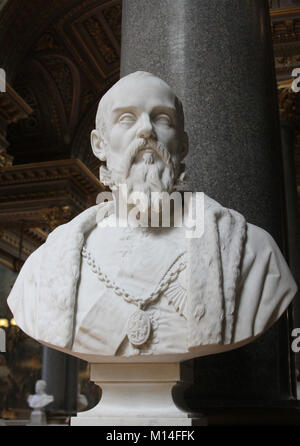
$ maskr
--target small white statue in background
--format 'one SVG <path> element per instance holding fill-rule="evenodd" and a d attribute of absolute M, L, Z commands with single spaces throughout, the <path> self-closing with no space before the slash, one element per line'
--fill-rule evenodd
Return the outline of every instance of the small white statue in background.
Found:
<path fill-rule="evenodd" d="M 31 416 L 31 424 L 39 425 L 40 424 L 46 424 L 46 420 L 45 415 L 42 409 L 49 404 L 54 401 L 54 396 L 46 394 L 46 382 L 43 380 L 37 380 L 35 387 L 35 395 L 28 395 L 27 401 L 29 405 L 33 410 Z"/>

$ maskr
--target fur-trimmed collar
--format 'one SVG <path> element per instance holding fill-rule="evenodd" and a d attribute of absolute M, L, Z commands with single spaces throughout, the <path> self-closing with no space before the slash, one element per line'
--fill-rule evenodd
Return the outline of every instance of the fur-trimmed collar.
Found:
<path fill-rule="evenodd" d="M 204 233 L 202 237 L 191 239 L 188 244 L 188 300 L 187 307 L 188 329 L 188 344 L 189 348 L 207 344 L 230 344 L 232 336 L 237 284 L 240 276 L 240 267 L 246 235 L 246 223 L 244 217 L 237 212 L 224 207 L 204 194 Z M 110 203 L 101 203 L 86 210 L 68 223 L 57 228 L 49 236 L 45 244 L 39 248 L 40 255 L 35 257 L 33 252 L 31 262 L 27 261 L 9 297 L 8 302 L 12 310 L 25 298 L 26 281 L 33 280 L 36 284 L 36 318 L 35 339 L 63 348 L 72 348 L 78 279 L 80 275 L 81 253 L 85 235 L 96 225 L 100 212 L 104 215 L 111 205 Z M 27 269 L 30 262 L 30 275 L 26 274 Z"/>

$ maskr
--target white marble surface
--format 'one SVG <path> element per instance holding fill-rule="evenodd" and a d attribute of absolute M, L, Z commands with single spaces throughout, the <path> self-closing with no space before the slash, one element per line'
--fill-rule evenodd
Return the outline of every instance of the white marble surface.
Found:
<path fill-rule="evenodd" d="M 46 382 L 43 380 L 38 380 L 36 383 L 35 387 L 35 391 L 36 393 L 32 395 L 29 395 L 27 399 L 28 405 L 36 411 L 37 411 L 43 408 L 49 404 L 54 401 L 54 397 L 52 395 L 48 395 L 46 392 Z"/>
<path fill-rule="evenodd" d="M 46 382 L 43 380 L 37 380 L 35 387 L 35 394 L 28 396 L 27 401 L 29 406 L 33 409 L 31 413 L 30 422 L 28 425 L 34 426 L 45 425 L 47 424 L 46 419 L 45 412 L 44 414 L 43 408 L 49 404 L 54 401 L 54 396 L 46 394 Z"/>
<path fill-rule="evenodd" d="M 51 320 L 47 321 L 47 315 L 39 311 L 38 294 L 39 288 L 39 266 L 47 244 L 33 254 L 21 272 L 14 293 L 9 301 L 18 325 L 27 333 L 42 342 L 92 362 L 154 361 L 150 350 L 154 348 L 155 360 L 160 361 L 184 360 L 192 357 L 229 350 L 251 341 L 277 320 L 290 303 L 296 291 L 296 286 L 283 257 L 271 236 L 259 228 L 247 223 L 247 236 L 241 268 L 241 280 L 236 291 L 235 321 L 231 343 L 210 343 L 200 340 L 198 347 L 188 348 L 188 318 L 179 313 L 173 305 L 168 303 L 166 295 L 161 297 L 155 307 L 159 314 L 159 323 L 156 329 L 158 344 L 149 345 L 150 349 L 139 350 L 131 349 L 126 340 L 126 325 L 128 318 L 136 309 L 135 305 L 129 304 L 103 285 L 84 262 L 80 262 L 80 280 L 74 280 L 73 288 L 77 288 L 77 295 L 73 296 L 77 306 L 70 306 L 69 313 L 71 318 L 76 310 L 73 343 L 70 347 L 60 343 L 59 337 L 62 331 L 61 322 L 66 324 L 68 313 L 62 321 L 56 320 L 56 315 L 61 316 L 61 307 L 52 302 Z M 120 263 L 116 262 L 116 249 L 122 252 L 123 244 L 114 233 L 114 242 L 110 246 L 107 231 L 102 236 L 100 228 L 94 224 L 95 232 L 89 232 L 89 239 L 94 242 L 92 246 L 99 246 L 96 242 L 97 238 L 104 251 L 111 249 L 112 256 L 101 256 L 102 250 L 94 249 L 95 258 L 105 266 L 108 258 L 107 269 L 111 268 L 112 278 L 118 277 L 120 284 L 126 286 L 138 294 L 142 286 L 149 291 L 153 288 L 151 281 L 142 282 L 140 273 L 155 273 L 156 265 L 162 274 L 184 249 L 182 245 L 186 243 L 186 239 L 180 237 L 176 227 L 165 236 L 154 237 L 136 236 L 134 252 L 138 260 L 146 245 L 153 242 L 153 255 L 143 259 L 145 269 L 136 272 L 132 271 L 132 278 L 128 274 L 128 265 L 132 266 L 132 257 L 123 258 L 120 254 Z M 75 223 L 71 222 L 60 229 L 61 240 L 66 240 Z M 57 284 L 62 282 L 64 278 L 63 271 L 57 270 Z M 186 285 L 186 270 L 180 279 L 183 289 Z M 187 288 L 185 295 L 188 301 L 190 295 Z M 206 326 L 214 321 L 206 319 Z M 201 320 L 202 325 L 207 315 L 204 315 Z M 42 334 L 38 331 L 42 324 Z M 86 218 L 90 218 L 90 209 Z M 43 319 L 43 314 L 46 319 L 44 324 Z M 203 266 L 199 270 L 200 275 Z"/>
<path fill-rule="evenodd" d="M 205 195 L 203 220 L 204 232 L 201 238 L 187 239 L 182 228 L 134 228 L 128 223 L 128 228 L 105 228 L 105 218 L 99 218 L 99 213 L 113 209 L 110 202 L 90 208 L 65 225 L 59 227 L 51 233 L 45 244 L 30 256 L 21 271 L 8 299 L 8 303 L 20 328 L 40 342 L 92 362 L 176 362 L 203 355 L 227 351 L 252 341 L 272 325 L 288 307 L 296 292 L 296 284 L 280 251 L 271 236 L 262 229 L 247 223 L 242 215 L 221 205 Z M 135 73 L 120 80 L 100 101 L 96 119 L 96 127 L 91 136 L 92 149 L 97 157 L 108 162 L 101 172 L 102 179 L 117 193 L 122 183 L 127 185 L 130 198 L 137 190 L 142 192 L 149 198 L 145 207 L 155 206 L 151 192 L 171 192 L 184 174 L 183 159 L 187 153 L 188 141 L 184 129 L 182 105 L 170 88 L 161 80 L 146 73 Z M 142 305 L 143 316 L 150 318 L 151 334 L 140 347 L 128 340 L 128 321 L 137 310 L 139 301 Z M 97 265 L 87 265 L 81 254 L 84 243 Z M 184 267 L 173 281 L 168 275 L 179 262 L 184 262 Z M 166 286 L 155 301 L 151 302 L 151 295 L 167 277 Z M 100 268 L 108 277 L 104 280 L 90 269 Z M 120 202 L 126 198 L 121 193 Z M 127 208 L 133 205 L 125 202 Z"/>
<path fill-rule="evenodd" d="M 118 426 L 128 425 L 145 426 L 191 425 L 191 420 L 186 413 L 176 407 L 171 394 L 172 388 L 180 378 L 179 365 L 175 363 L 163 364 L 129 364 L 91 364 L 91 380 L 102 387 L 102 396 L 98 405 L 87 411 L 79 413 L 76 417 L 72 417 L 71 426 L 86 426 L 95 425 Z"/>

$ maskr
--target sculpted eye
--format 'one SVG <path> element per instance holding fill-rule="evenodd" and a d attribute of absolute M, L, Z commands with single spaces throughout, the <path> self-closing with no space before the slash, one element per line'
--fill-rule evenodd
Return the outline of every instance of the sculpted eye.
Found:
<path fill-rule="evenodd" d="M 136 120 L 136 116 L 131 113 L 125 113 L 120 116 L 118 121 L 122 124 L 133 124 Z"/>
<path fill-rule="evenodd" d="M 172 125 L 172 121 L 170 117 L 166 114 L 159 114 L 155 116 L 153 120 L 154 120 L 155 123 L 167 125 Z"/>

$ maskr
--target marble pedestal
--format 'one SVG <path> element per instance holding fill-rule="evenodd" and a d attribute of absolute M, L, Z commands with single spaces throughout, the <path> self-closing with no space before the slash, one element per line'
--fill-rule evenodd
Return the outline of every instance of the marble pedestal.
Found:
<path fill-rule="evenodd" d="M 32 411 L 29 425 L 32 426 L 48 425 L 47 424 L 46 417 L 44 412 L 42 410 L 36 409 Z"/>
<path fill-rule="evenodd" d="M 102 388 L 102 397 L 98 405 L 90 410 L 79 413 L 77 417 L 71 417 L 71 426 L 191 426 L 193 420 L 175 405 L 172 396 L 172 388 L 180 379 L 179 363 L 130 363 L 118 364 L 91 364 L 91 380 Z"/>

